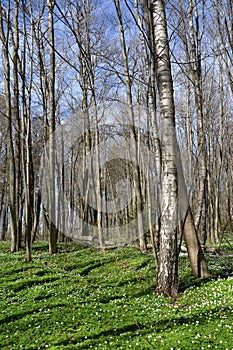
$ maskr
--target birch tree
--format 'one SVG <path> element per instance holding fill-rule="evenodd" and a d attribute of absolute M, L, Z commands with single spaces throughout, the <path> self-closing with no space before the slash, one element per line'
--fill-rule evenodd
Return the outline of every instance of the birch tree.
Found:
<path fill-rule="evenodd" d="M 152 11 L 154 43 L 154 52 L 156 72 L 156 81 L 158 90 L 159 98 L 160 117 L 162 125 L 162 134 L 161 138 L 162 148 L 162 172 L 161 225 L 160 249 L 157 278 L 157 291 L 170 295 L 175 295 L 178 290 L 177 261 L 177 232 L 178 216 L 186 207 L 187 211 L 184 223 L 184 234 L 194 275 L 208 275 L 208 272 L 198 238 L 195 229 L 190 209 L 188 205 L 187 192 L 183 174 L 182 165 L 180 158 L 179 148 L 176 137 L 175 124 L 175 110 L 173 92 L 173 84 L 169 51 L 169 44 L 167 30 L 165 7 L 164 1 L 152 1 L 151 7 L 145 2 L 142 3 L 142 8 L 146 11 Z M 178 195 L 181 200 L 178 201 Z"/>
<path fill-rule="evenodd" d="M 176 148 L 177 144 L 175 130 L 175 116 L 171 70 L 169 55 L 168 38 L 166 24 L 166 18 L 164 5 L 164 1 L 152 1 L 151 8 L 153 18 L 154 32 L 154 43 L 156 58 L 156 74 L 159 97 L 160 116 L 162 124 L 162 137 L 161 141 L 162 147 L 162 170 L 161 215 L 160 245 L 159 258 L 157 270 L 157 291 L 166 295 L 173 296 L 177 295 L 178 291 L 178 274 L 177 241 L 178 205 L 178 178 L 176 162 Z"/>

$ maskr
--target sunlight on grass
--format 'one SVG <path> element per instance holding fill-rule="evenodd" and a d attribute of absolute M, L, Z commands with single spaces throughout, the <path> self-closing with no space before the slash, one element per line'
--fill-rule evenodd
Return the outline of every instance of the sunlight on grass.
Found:
<path fill-rule="evenodd" d="M 1 242 L 0 262 L 1 266 L 0 283 L 0 349 L 150 349 L 233 349 L 233 257 L 208 257 L 208 263 L 215 278 L 206 280 L 192 278 L 187 256 L 180 257 L 180 286 L 182 293 L 180 299 L 174 300 L 155 295 L 155 268 L 152 254 L 142 255 L 136 247 L 109 249 L 104 254 L 94 249 L 80 247 L 75 244 L 61 245 L 59 253 L 53 256 L 48 255 L 45 244 L 37 244 L 34 249 L 33 262 L 28 265 L 24 260 L 24 252 L 22 251 L 14 255 L 8 253 L 9 245 Z"/>

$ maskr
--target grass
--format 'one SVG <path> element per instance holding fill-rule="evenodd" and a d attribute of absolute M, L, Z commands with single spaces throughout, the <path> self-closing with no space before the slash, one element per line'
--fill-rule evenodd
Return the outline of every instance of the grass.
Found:
<path fill-rule="evenodd" d="M 28 264 L 24 261 L 25 251 L 9 255 L 9 243 L 0 243 L 0 349 L 52 349 L 97 349 L 101 350 L 126 349 L 233 349 L 233 257 L 207 256 L 209 268 L 214 275 L 212 279 L 205 280 L 192 277 L 190 267 L 186 256 L 180 256 L 179 265 L 181 298 L 174 300 L 157 295 L 154 291 L 155 285 L 155 268 L 152 254 L 142 255 L 136 247 L 110 249 L 103 253 L 93 248 L 85 248 L 74 243 L 59 245 L 59 253 L 51 257 L 47 252 L 47 243 L 38 243 L 34 245 L 33 262 Z"/>

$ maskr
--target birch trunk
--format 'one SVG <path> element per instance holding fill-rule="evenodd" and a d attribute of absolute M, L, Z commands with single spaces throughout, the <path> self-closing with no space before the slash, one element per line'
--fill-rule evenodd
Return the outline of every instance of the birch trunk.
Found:
<path fill-rule="evenodd" d="M 166 26 L 165 1 L 153 1 L 152 9 L 154 28 L 155 54 L 156 59 L 157 83 L 160 101 L 160 111 L 163 130 L 162 137 L 162 159 L 163 163 L 162 194 L 161 238 L 161 250 L 165 250 L 160 260 L 157 283 L 164 293 L 170 284 L 173 287 L 168 291 L 175 294 L 177 290 L 177 266 L 176 243 L 177 238 L 175 227 L 177 221 L 178 209 L 181 216 L 187 210 L 184 222 L 184 236 L 187 247 L 192 270 L 195 276 L 208 276 L 209 274 L 201 247 L 197 235 L 194 224 L 191 210 L 189 206 L 181 159 L 175 131 L 175 112 L 173 96 L 173 86 L 170 63 L 168 39 Z M 163 280 L 163 275 L 167 276 Z M 177 197 L 179 194 L 179 203 Z"/>
<path fill-rule="evenodd" d="M 159 99 L 160 115 L 162 127 L 162 135 L 161 139 L 162 147 L 162 181 L 161 218 L 160 245 L 159 258 L 157 270 L 157 283 L 156 288 L 158 292 L 170 296 L 175 296 L 178 292 L 178 267 L 177 244 L 178 194 L 178 179 L 176 163 L 176 145 L 177 147 L 175 128 L 175 112 L 173 96 L 173 91 L 169 53 L 167 29 L 166 26 L 166 19 L 164 1 L 152 1 L 152 10 L 154 30 L 154 42 L 156 58 L 156 64 L 157 84 L 159 95 Z"/>

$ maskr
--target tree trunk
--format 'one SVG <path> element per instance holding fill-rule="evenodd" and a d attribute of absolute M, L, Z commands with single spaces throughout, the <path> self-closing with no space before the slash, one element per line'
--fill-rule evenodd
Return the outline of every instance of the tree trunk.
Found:
<path fill-rule="evenodd" d="M 9 45 L 10 25 L 9 21 L 10 11 L 10 1 L 8 1 L 8 8 L 6 16 L 8 18 L 4 18 L 5 13 L 4 12 L 2 3 L 0 3 L 0 37 L 2 44 L 3 55 L 4 63 L 4 82 L 6 101 L 7 137 L 8 167 L 9 165 L 9 195 L 10 217 L 10 223 L 11 245 L 11 252 L 17 252 L 17 221 L 16 198 L 16 179 L 15 156 L 13 141 L 12 120 L 11 88 L 10 82 L 11 80 L 10 66 L 9 53 Z M 6 20 L 6 33 L 4 32 L 5 24 Z"/>
<path fill-rule="evenodd" d="M 190 66 L 194 87 L 195 104 L 197 124 L 197 137 L 198 159 L 198 185 L 197 201 L 196 226 L 199 232 L 201 245 L 204 247 L 206 242 L 207 236 L 207 175 L 206 142 L 206 136 L 204 130 L 203 98 L 202 79 L 202 73 L 201 40 L 200 23 L 196 0 L 189 0 L 188 17 L 190 36 L 190 46 L 192 65 Z M 205 21 L 203 17 L 201 21 Z"/>
<path fill-rule="evenodd" d="M 161 192 L 161 151 L 156 114 L 156 92 L 155 83 L 156 79 L 155 68 L 155 61 L 153 58 L 154 43 L 153 36 L 153 30 L 151 14 L 146 3 L 142 1 L 141 2 L 143 13 L 143 17 L 141 18 L 138 11 L 139 1 L 135 0 L 135 9 L 137 24 L 140 29 L 140 35 L 145 63 L 146 77 L 147 81 L 146 82 L 146 104 L 148 115 L 147 126 L 149 131 L 151 129 L 151 145 L 147 145 L 152 147 L 152 152 L 154 157 L 157 176 L 156 191 L 157 189 L 156 199 L 157 197 L 156 209 L 151 207 L 151 186 L 150 181 L 147 181 L 148 210 L 149 224 L 149 228 L 153 253 L 156 261 L 158 261 L 160 226 L 161 206 L 160 202 Z M 147 38 L 144 34 L 143 24 L 145 24 Z M 154 217 L 152 222 L 152 208 Z"/>
<path fill-rule="evenodd" d="M 18 63 L 19 59 L 19 19 L 18 21 L 19 13 L 19 1 L 14 1 L 14 28 L 13 61 L 13 112 L 15 128 L 15 189 L 16 193 L 15 200 L 16 221 L 17 227 L 17 251 L 21 246 L 22 234 L 21 209 L 22 187 L 21 150 L 21 124 L 19 106 L 20 93 L 19 92 L 19 81 L 18 77 L 19 73 L 19 67 Z"/>
<path fill-rule="evenodd" d="M 176 148 L 177 146 L 175 128 L 175 112 L 173 96 L 173 88 L 169 52 L 164 1 L 152 1 L 152 10 L 154 30 L 154 43 L 156 59 L 156 66 L 157 84 L 159 95 L 160 114 L 162 130 L 161 142 L 162 148 L 162 179 L 161 220 L 160 243 L 159 258 L 157 270 L 157 283 L 156 288 L 158 292 L 170 296 L 175 296 L 178 292 L 178 267 L 177 244 L 177 228 L 178 206 L 178 182 L 176 162 Z"/>
<path fill-rule="evenodd" d="M 55 147 L 56 147 L 54 134 L 55 130 L 55 62 L 54 39 L 54 22 L 53 18 L 54 2 L 50 0 L 48 2 L 49 19 L 50 51 L 50 69 L 49 92 L 49 114 L 50 118 L 49 123 L 49 253 L 53 254 L 57 252 L 57 229 L 55 225 L 56 223 L 56 213 L 55 206 L 56 208 L 55 197 Z"/>
<path fill-rule="evenodd" d="M 24 48 L 23 52 L 21 72 L 22 82 L 22 113 L 23 135 L 23 158 L 22 156 L 24 175 L 24 185 L 25 199 L 24 204 L 25 220 L 25 232 L 26 254 L 26 261 L 30 263 L 32 256 L 32 235 L 34 204 L 34 173 L 32 155 L 31 128 L 31 95 L 32 91 L 33 71 L 33 60 L 28 58 L 26 55 L 27 49 L 27 44 L 26 40 L 27 32 L 26 18 L 24 15 Z M 30 49 L 32 54 L 34 46 L 33 45 L 33 39 L 32 27 L 31 29 L 31 45 Z M 29 73 L 29 77 L 28 86 L 27 83 L 26 74 Z M 32 19 L 32 13 L 31 15 L 31 21 Z"/>
<path fill-rule="evenodd" d="M 132 127 L 130 127 L 131 138 L 130 143 L 130 152 L 133 156 L 133 159 L 137 159 L 137 163 L 134 170 L 134 180 L 136 197 L 137 213 L 138 232 L 140 248 L 141 252 L 147 252 L 147 247 L 144 230 L 143 209 L 143 198 L 141 184 L 138 154 L 138 142 L 136 133 L 135 128 L 134 114 L 133 107 L 133 103 L 130 78 L 129 66 L 128 62 L 126 46 L 124 30 L 121 11 L 120 4 L 119 0 L 114 0 L 115 5 L 118 19 L 118 24 L 119 28 L 121 45 L 123 66 L 124 68 L 124 75 L 126 91 L 126 98 L 127 102 L 128 114 L 129 121 Z"/>
<path fill-rule="evenodd" d="M 162 158 L 163 166 L 162 189 L 162 203 L 161 230 L 160 249 L 163 253 L 160 252 L 157 282 L 157 289 L 166 294 L 176 294 L 178 286 L 177 277 L 177 262 L 176 243 L 177 239 L 175 223 L 177 223 L 178 210 L 180 218 L 184 217 L 185 211 L 187 210 L 184 223 L 184 235 L 192 268 L 193 274 L 197 276 L 205 276 L 209 275 L 208 271 L 194 225 L 191 212 L 188 201 L 187 192 L 180 155 L 179 148 L 176 137 L 175 124 L 175 112 L 173 96 L 173 85 L 171 71 L 166 23 L 165 5 L 164 1 L 153 1 L 152 7 L 154 30 L 154 45 L 155 49 L 157 80 L 160 102 L 160 108 L 162 132 Z"/>

